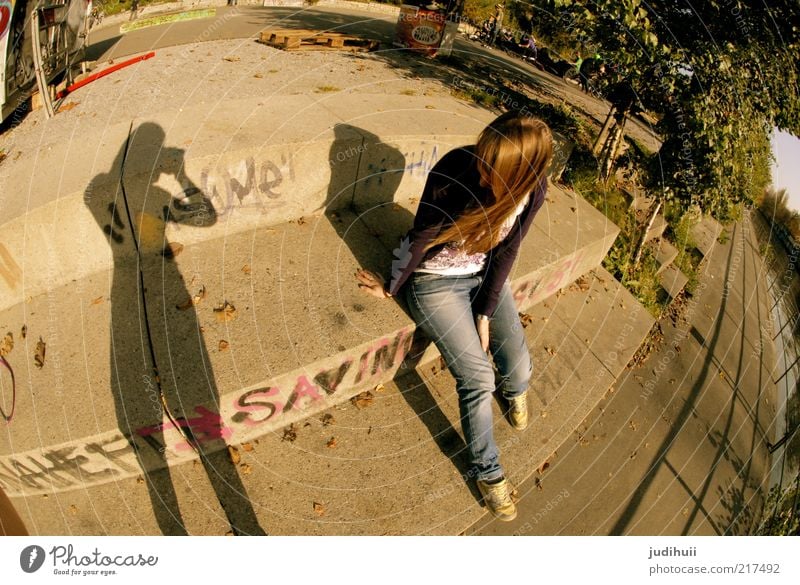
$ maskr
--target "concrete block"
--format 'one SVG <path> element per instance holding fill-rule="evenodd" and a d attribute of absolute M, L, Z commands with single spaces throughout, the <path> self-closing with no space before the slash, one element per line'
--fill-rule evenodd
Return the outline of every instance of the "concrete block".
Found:
<path fill-rule="evenodd" d="M 656 238 L 660 238 L 663 234 L 668 224 L 665 218 L 659 213 L 655 218 L 652 224 L 645 237 L 645 242 L 648 242 Z"/>
<path fill-rule="evenodd" d="M 605 269 L 598 267 L 582 277 L 543 303 L 561 318 L 575 335 L 586 344 L 614 378 L 621 375 L 630 359 L 648 334 L 655 320 L 643 306 Z"/>
<path fill-rule="evenodd" d="M 688 281 L 687 277 L 674 265 L 670 265 L 658 274 L 659 282 L 661 286 L 671 298 L 675 298 L 684 288 Z"/>
<path fill-rule="evenodd" d="M 678 251 L 670 242 L 663 238 L 661 238 L 657 245 L 655 253 L 656 260 L 659 266 L 656 274 L 659 274 L 676 259 L 679 253 Z"/>
<path fill-rule="evenodd" d="M 691 236 L 695 243 L 698 250 L 705 256 L 710 253 L 717 241 L 717 239 L 723 230 L 722 225 L 710 216 L 703 215 L 698 223 L 694 225 L 690 231 Z"/>

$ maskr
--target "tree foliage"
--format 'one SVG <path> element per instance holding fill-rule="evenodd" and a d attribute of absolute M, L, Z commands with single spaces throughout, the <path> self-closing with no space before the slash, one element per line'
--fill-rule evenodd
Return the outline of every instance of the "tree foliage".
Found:
<path fill-rule="evenodd" d="M 769 182 L 769 132 L 772 126 L 800 135 L 800 99 L 798 61 L 800 30 L 797 0 L 758 1 L 714 0 L 698 3 L 671 0 L 598 0 L 591 2 L 554 0 L 539 3 L 552 8 L 580 41 L 596 45 L 618 81 L 629 83 L 645 108 L 658 113 L 661 121 L 658 128 L 665 140 L 659 155 L 661 171 L 654 186 L 667 198 L 676 198 L 687 205 L 695 203 L 723 218 L 736 202 L 753 200 Z"/>

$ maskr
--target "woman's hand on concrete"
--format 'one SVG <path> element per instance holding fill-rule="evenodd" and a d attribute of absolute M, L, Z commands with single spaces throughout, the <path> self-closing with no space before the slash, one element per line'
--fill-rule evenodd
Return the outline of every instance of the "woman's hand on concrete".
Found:
<path fill-rule="evenodd" d="M 355 275 L 359 282 L 358 287 L 368 294 L 380 298 L 387 298 L 391 296 L 384 288 L 384 279 L 380 276 L 370 271 L 363 269 L 358 269 Z"/>

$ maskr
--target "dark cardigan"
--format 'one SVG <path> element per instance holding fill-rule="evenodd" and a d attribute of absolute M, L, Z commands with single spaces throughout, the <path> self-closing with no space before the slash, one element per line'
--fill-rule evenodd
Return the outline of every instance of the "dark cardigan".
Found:
<path fill-rule="evenodd" d="M 435 246 L 425 253 L 424 247 L 469 207 L 486 204 L 494 198 L 490 189 L 481 186 L 473 145 L 451 150 L 431 169 L 420 202 L 413 226 L 402 239 L 399 247 L 395 250 L 389 289 L 389 293 L 395 296 L 413 272 L 425 258 L 435 255 L 445 244 Z M 530 200 L 503 241 L 487 252 L 485 277 L 473 301 L 474 313 L 492 316 L 498 303 L 499 295 L 518 253 L 522 240 L 528 232 L 534 217 L 543 204 L 546 196 L 547 181 L 544 177 L 531 194 Z"/>

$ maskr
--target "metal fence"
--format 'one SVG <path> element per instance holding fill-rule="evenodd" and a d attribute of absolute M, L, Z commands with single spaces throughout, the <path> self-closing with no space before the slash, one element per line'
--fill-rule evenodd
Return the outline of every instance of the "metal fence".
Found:
<path fill-rule="evenodd" d="M 765 534 L 797 534 L 800 500 L 800 474 L 797 467 L 800 462 L 800 401 L 797 390 L 800 379 L 800 257 L 800 248 L 785 228 L 774 225 L 760 211 L 751 215 L 766 266 L 765 274 L 771 301 L 771 315 L 773 326 L 773 340 L 776 352 L 776 362 L 772 373 L 777 389 L 777 418 L 773 442 L 768 444 L 772 459 L 769 496 L 763 514 L 759 532 Z"/>

